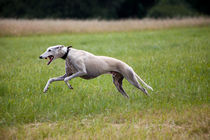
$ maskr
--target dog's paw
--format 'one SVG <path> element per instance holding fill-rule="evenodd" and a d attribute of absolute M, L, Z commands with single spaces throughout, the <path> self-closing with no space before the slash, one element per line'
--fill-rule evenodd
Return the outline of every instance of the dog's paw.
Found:
<path fill-rule="evenodd" d="M 49 88 L 44 88 L 43 92 L 46 93 L 48 89 Z"/>
<path fill-rule="evenodd" d="M 73 89 L 73 88 L 69 83 L 68 85 L 69 89 Z"/>

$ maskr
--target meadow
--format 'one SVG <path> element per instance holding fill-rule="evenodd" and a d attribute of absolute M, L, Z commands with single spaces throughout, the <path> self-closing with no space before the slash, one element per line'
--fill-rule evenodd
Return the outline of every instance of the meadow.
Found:
<path fill-rule="evenodd" d="M 8 35 L 0 37 L 0 139 L 210 139 L 210 128 L 209 85 L 210 81 L 209 68 L 210 25 L 202 26 L 195 26 L 178 28 L 178 27 L 155 30 L 144 30 L 111 32 L 89 33 L 64 33 L 48 35 L 41 34 L 37 35 L 21 36 L 14 36 Z M 103 55 L 117 58 L 129 64 L 144 81 L 153 87 L 154 91 L 149 91 L 150 97 L 146 96 L 139 90 L 130 84 L 125 80 L 123 80 L 124 89 L 130 97 L 130 99 L 124 98 L 115 88 L 110 75 L 104 75 L 92 80 L 85 80 L 78 78 L 71 80 L 70 82 L 74 89 L 72 90 L 68 89 L 64 82 L 58 82 L 52 83 L 47 93 L 42 92 L 46 83 L 49 78 L 64 74 L 65 70 L 65 64 L 63 60 L 59 59 L 46 66 L 47 61 L 38 58 L 48 47 L 56 44 L 71 45 L 77 49 L 82 49 L 98 55 Z"/>

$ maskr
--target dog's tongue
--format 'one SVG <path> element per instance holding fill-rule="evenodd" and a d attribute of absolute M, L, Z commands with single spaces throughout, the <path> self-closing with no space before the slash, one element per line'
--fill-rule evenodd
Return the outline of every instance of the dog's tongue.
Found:
<path fill-rule="evenodd" d="M 49 57 L 49 60 L 47 64 L 48 65 L 52 62 L 53 58 L 54 57 Z"/>

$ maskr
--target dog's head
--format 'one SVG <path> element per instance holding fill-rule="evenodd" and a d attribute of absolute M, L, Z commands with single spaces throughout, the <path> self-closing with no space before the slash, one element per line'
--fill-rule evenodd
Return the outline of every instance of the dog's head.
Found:
<path fill-rule="evenodd" d="M 49 58 L 49 60 L 47 64 L 48 65 L 54 60 L 58 58 L 61 58 L 65 53 L 64 46 L 62 45 L 55 45 L 57 46 L 53 46 L 49 47 L 42 55 L 41 54 L 39 58 L 41 59 L 45 59 Z"/>

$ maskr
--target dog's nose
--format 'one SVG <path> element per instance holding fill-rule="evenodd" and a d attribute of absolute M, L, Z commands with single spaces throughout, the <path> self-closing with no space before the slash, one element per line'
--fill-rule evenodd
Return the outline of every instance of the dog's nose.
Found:
<path fill-rule="evenodd" d="M 42 56 L 39 56 L 40 59 L 42 59 Z"/>

